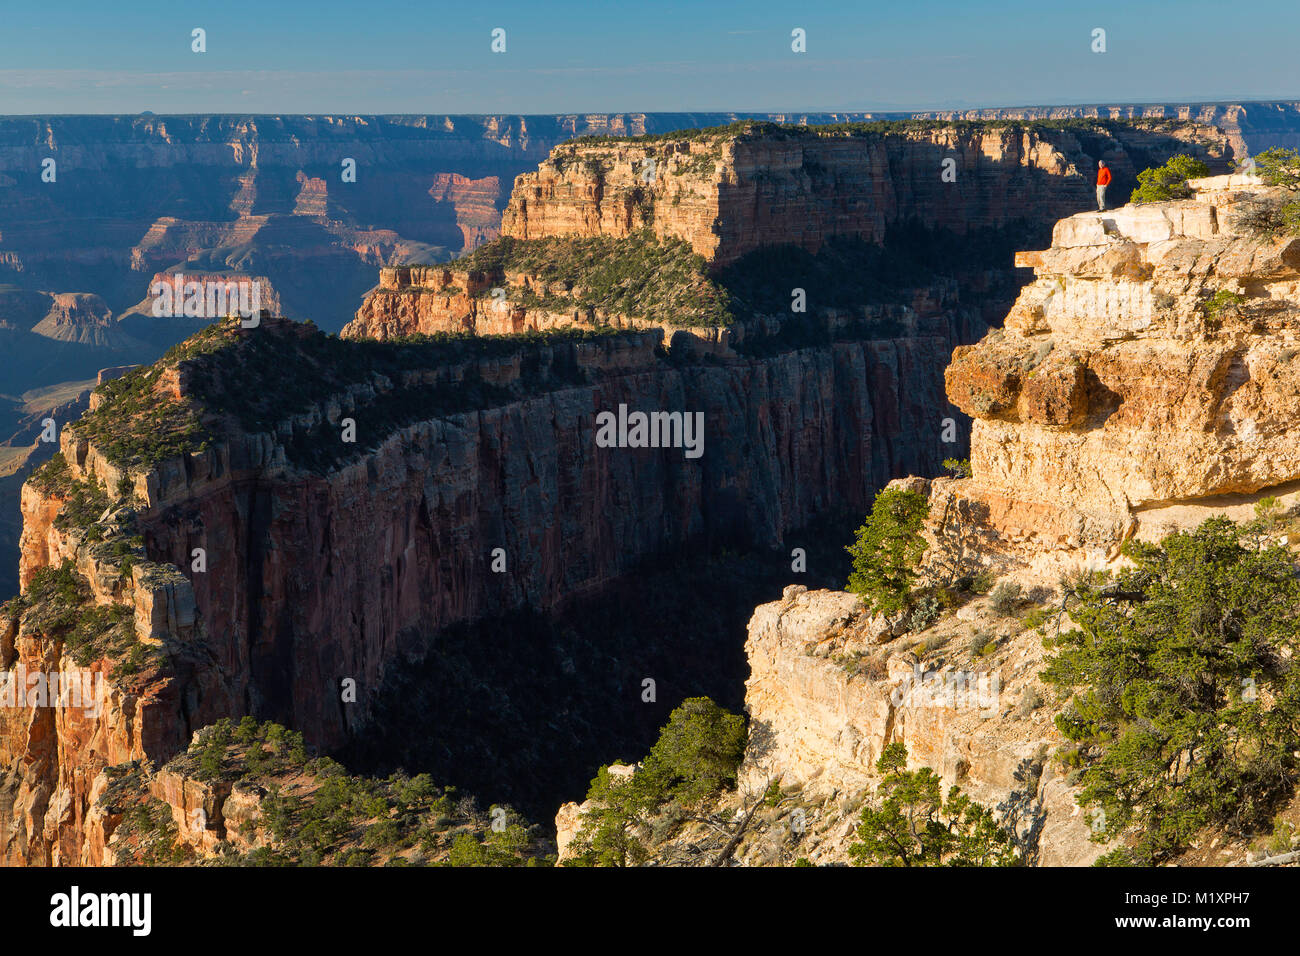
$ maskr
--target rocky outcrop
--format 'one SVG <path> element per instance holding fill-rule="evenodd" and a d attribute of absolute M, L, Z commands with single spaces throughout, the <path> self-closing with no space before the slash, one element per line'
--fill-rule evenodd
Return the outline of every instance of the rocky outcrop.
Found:
<path fill-rule="evenodd" d="M 894 482 L 930 497 L 925 570 L 936 584 L 982 569 L 1033 588 L 1043 604 L 1066 570 L 1114 568 L 1126 537 L 1156 539 L 1218 513 L 1242 521 L 1265 493 L 1292 505 L 1300 495 L 1295 415 L 1300 383 L 1291 365 L 1300 297 L 1300 239 L 1269 227 L 1269 210 L 1286 197 L 1247 176 L 1219 176 L 1190 182 L 1193 198 L 1075 215 L 1057 223 L 1051 249 L 1018 254 L 1017 263 L 1035 270 L 1005 323 L 974 346 L 957 348 L 945 375 L 948 398 L 974 418 L 970 478 Z M 1044 663 L 1043 636 L 1021 621 L 992 613 L 984 598 L 969 600 L 953 614 L 903 637 L 864 612 L 852 594 L 789 587 L 782 600 L 755 610 L 746 647 L 751 673 L 745 697 L 752 728 L 740 789 L 759 794 L 774 780 L 818 804 L 830 823 L 800 850 L 816 862 L 843 862 L 852 825 L 830 807 L 855 804 L 878 783 L 873 764 L 887 744 L 904 743 L 911 767 L 927 766 L 990 807 L 1032 844 L 1040 864 L 1085 865 L 1101 855 L 1067 769 L 1049 758 L 1062 744 L 1039 674 Z M 1239 841 L 1188 861 L 1246 854 Z"/>
<path fill-rule="evenodd" d="M 993 524 L 1043 548 L 1077 548 L 1084 538 L 1110 552 L 1124 536 L 1163 526 L 1177 508 L 1221 498 L 1259 496 L 1300 479 L 1294 411 L 1300 380 L 1291 360 L 1300 347 L 1294 329 L 1300 309 L 1300 239 L 1259 229 L 1259 213 L 1281 197 L 1247 177 L 1225 176 L 1193 181 L 1195 198 L 1077 215 L 1058 222 L 1050 250 L 1018 254 L 1017 263 L 1034 268 L 1036 280 L 1023 290 L 1005 325 L 974 346 L 958 348 L 946 374 L 948 397 L 975 420 L 972 437 L 972 481 L 943 486 L 985 510 Z"/>
<path fill-rule="evenodd" d="M 646 228 L 662 238 L 680 237 L 714 266 L 724 266 L 763 246 L 793 244 L 815 253 L 831 237 L 852 237 L 882 243 L 890 226 L 908 218 L 962 235 L 976 228 L 993 229 L 1020 220 L 1054 219 L 1086 203 L 1095 159 L 1071 131 L 1006 125 L 962 127 L 940 123 L 797 131 L 772 126 L 638 141 L 564 144 L 536 172 L 520 175 L 502 220 L 502 235 L 523 239 L 560 236 L 626 236 Z M 1174 145 L 1221 160 L 1228 152 L 1223 137 L 1211 128 L 1188 126 L 1182 139 L 1139 126 L 1098 130 L 1100 150 L 1121 179 L 1133 179 L 1152 150 L 1173 151 Z"/>
<path fill-rule="evenodd" d="M 1106 849 L 1091 841 L 1087 817 L 1079 812 L 1066 773 L 1048 757 L 1061 742 L 1037 674 L 1044 653 L 1040 636 L 973 603 L 923 637 L 876 646 L 872 621 L 854 595 L 790 586 L 781 600 L 755 609 L 746 646 L 752 672 L 746 686 L 746 706 L 751 722 L 751 741 L 741 773 L 741 788 L 760 793 L 774 778 L 807 801 L 820 802 L 870 793 L 880 781 L 874 765 L 886 745 L 897 742 L 907 746 L 909 767 L 932 767 L 948 786 L 958 786 L 981 803 L 995 808 L 1019 792 L 1033 812 L 1019 820 L 1038 865 L 1088 865 Z M 966 657 L 966 647 L 977 630 L 1000 647 L 989 657 Z M 827 846 L 818 862 L 845 862 L 845 841 Z"/>
<path fill-rule="evenodd" d="M 470 332 L 481 335 L 498 335 L 597 323 L 585 321 L 585 316 L 510 303 L 508 296 L 522 288 L 539 285 L 544 289 L 545 283 L 521 273 L 497 276 L 465 268 L 434 266 L 406 266 L 380 269 L 380 284 L 368 294 L 355 319 L 343 331 L 344 338 L 392 339 L 406 335 L 445 332 Z M 501 289 L 502 296 L 492 295 L 493 288 Z"/>
<path fill-rule="evenodd" d="M 913 633 L 889 634 L 852 594 L 791 585 L 779 601 L 758 606 L 749 622 L 746 649 L 750 670 L 744 701 L 750 720 L 748 744 L 735 791 L 724 792 L 682 822 L 680 813 L 662 812 L 637 831 L 653 866 L 734 866 L 849 865 L 861 812 L 882 781 L 875 763 L 888 744 L 905 745 L 910 768 L 933 768 L 945 790 L 954 786 L 995 813 L 1027 866 L 1087 866 L 1111 847 L 1092 841 L 1094 815 L 1078 809 L 1076 777 L 1054 757 L 1063 741 L 1053 722 L 1052 695 L 1037 678 L 1045 655 L 1041 633 L 997 612 L 987 598 L 977 597 L 937 623 Z M 594 802 L 562 804 L 555 820 L 560 863 L 572 857 Z M 636 773 L 636 766 L 611 765 L 613 779 Z M 915 490 L 925 491 L 925 483 L 910 478 Z"/>
<path fill-rule="evenodd" d="M 122 318 L 135 314 L 145 317 L 180 319 L 188 317 L 200 318 L 208 321 L 228 313 L 208 314 L 209 289 L 213 289 L 211 300 L 219 305 L 223 300 L 230 311 L 237 309 L 240 303 L 238 286 L 248 285 L 247 297 L 252 300 L 252 287 L 257 286 L 256 301 L 258 309 L 274 315 L 284 314 L 284 307 L 279 294 L 268 276 L 235 272 L 217 273 L 178 269 L 171 272 L 156 273 L 145 283 L 146 295 L 138 304 L 123 313 Z M 184 307 L 187 300 L 197 295 L 203 300 L 204 308 L 200 315 L 187 316 Z M 161 286 L 169 287 L 165 292 Z M 218 289 L 222 297 L 217 298 Z"/>
<path fill-rule="evenodd" d="M 84 459 L 52 481 L 47 473 L 23 486 L 23 561 L 19 571 L 25 593 L 4 605 L 0 618 L 5 637 L 0 660 L 0 861 L 10 865 L 97 865 L 108 861 L 103 851 L 114 824 L 95 802 L 102 788 L 96 781 L 105 768 L 133 761 L 154 761 L 183 747 L 192 720 L 206 723 L 233 705 L 230 698 L 213 689 L 218 683 L 195 620 L 192 590 L 176 569 L 150 562 L 126 536 L 132 507 L 122 501 L 78 525 L 62 519 L 63 510 L 85 500 L 83 490 L 104 477 L 82 467 Z M 129 658 L 93 641 L 106 637 L 138 648 Z M 63 434 L 65 454 L 73 432 Z M 38 577 L 56 571 L 54 581 Z"/>
<path fill-rule="evenodd" d="M 52 295 L 48 312 L 32 329 L 33 333 L 56 341 L 116 350 L 136 350 L 144 345 L 121 331 L 104 301 L 97 295 L 85 293 L 58 293 Z"/>
<path fill-rule="evenodd" d="M 723 358 L 737 358 L 736 347 L 781 334 L 784 323 L 781 317 L 755 316 L 724 326 L 683 322 L 677 313 L 660 316 L 630 315 L 613 308 L 581 305 L 574 300 L 575 283 L 512 269 L 490 272 L 454 264 L 449 266 L 408 266 L 381 269 L 379 285 L 366 298 L 353 321 L 340 334 L 345 339 L 387 341 L 408 336 L 447 333 L 471 333 L 477 335 L 515 335 L 529 332 L 584 329 L 622 329 L 660 332 L 665 348 Z M 919 327 L 934 328 L 953 320 L 974 327 L 982 323 L 968 309 L 962 312 L 953 283 L 937 282 L 932 286 L 913 290 L 914 306 L 864 303 L 856 310 L 826 310 L 814 316 L 786 318 L 791 325 L 823 330 L 835 338 L 856 321 L 909 334 Z M 702 274 L 691 278 L 706 282 Z"/>

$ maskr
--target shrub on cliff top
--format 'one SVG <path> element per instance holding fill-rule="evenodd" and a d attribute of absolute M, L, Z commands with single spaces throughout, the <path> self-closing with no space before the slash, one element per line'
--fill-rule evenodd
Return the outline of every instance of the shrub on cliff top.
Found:
<path fill-rule="evenodd" d="M 954 479 L 963 479 L 970 478 L 972 474 L 972 466 L 969 458 L 963 459 L 947 458 L 942 463 L 942 467 L 948 471 Z"/>
<path fill-rule="evenodd" d="M 1190 198 L 1193 194 L 1187 184 L 1188 179 L 1208 176 L 1211 172 L 1206 164 L 1186 154 L 1179 154 L 1172 157 L 1162 166 L 1146 169 L 1138 174 L 1138 186 L 1129 198 L 1131 203 L 1139 204 Z"/>
<path fill-rule="evenodd" d="M 1242 217 L 1243 224 L 1269 237 L 1285 235 L 1300 235 L 1300 154 L 1297 150 L 1273 147 L 1255 156 L 1250 171 L 1261 178 L 1267 185 L 1281 187 L 1289 191 L 1290 198 L 1268 198 L 1254 203 L 1252 208 Z"/>
<path fill-rule="evenodd" d="M 49 495 L 66 493 L 70 486 L 71 476 L 66 460 L 61 452 L 56 452 L 48 461 L 33 471 L 28 480 L 30 484 L 43 494 Z"/>
<path fill-rule="evenodd" d="M 856 534 L 856 541 L 847 549 L 853 559 L 853 570 L 847 585 L 848 590 L 863 597 L 875 613 L 892 614 L 909 607 L 913 596 L 912 587 L 917 577 L 917 568 L 927 545 L 920 531 L 929 511 L 929 498 L 918 492 L 895 488 L 882 491 L 875 498 L 871 514 Z"/>
<path fill-rule="evenodd" d="M 575 855 L 565 863 L 572 866 L 628 866 L 646 862 L 650 852 L 645 840 L 651 816 L 672 801 L 685 807 L 697 806 L 725 789 L 734 788 L 747 739 L 744 717 L 727 712 L 707 697 L 687 699 L 673 711 L 649 754 L 631 777 L 610 774 L 609 766 L 601 767 L 586 796 L 595 806 L 583 815 L 582 826 L 575 840 Z"/>
<path fill-rule="evenodd" d="M 1278 186 L 1293 190 L 1300 190 L 1300 151 L 1279 147 L 1272 147 L 1258 154 L 1253 160 L 1253 173 L 1269 186 Z"/>
<path fill-rule="evenodd" d="M 998 825 L 992 811 L 968 798 L 954 785 L 944 799 L 940 779 L 929 766 L 915 771 L 906 770 L 906 746 L 894 742 L 885 748 L 875 766 L 884 777 L 876 792 L 876 803 L 863 808 L 857 830 L 859 841 L 849 846 L 849 854 L 856 866 L 1012 866 L 1018 862 L 1011 834 Z"/>
<path fill-rule="evenodd" d="M 1010 581 L 1002 581 L 994 588 L 989 599 L 989 607 L 999 616 L 1007 617 L 1013 615 L 1024 600 L 1024 595 L 1020 585 Z"/>
<path fill-rule="evenodd" d="M 1220 289 L 1198 304 L 1200 311 L 1211 325 L 1218 325 L 1225 318 L 1238 316 L 1246 300 L 1244 296 L 1227 289 Z"/>
<path fill-rule="evenodd" d="M 1129 541 L 1123 552 L 1134 564 L 1109 581 L 1076 581 L 1069 589 L 1077 605 L 1069 614 L 1078 628 L 1061 634 L 1056 643 L 1060 649 L 1041 676 L 1072 695 L 1056 726 L 1075 744 L 1082 769 L 1080 804 L 1094 809 L 1094 840 L 1109 841 L 1135 828 L 1129 847 L 1102 859 L 1108 863 L 1156 864 L 1181 851 L 1204 826 L 1220 826 L 1239 833 L 1267 824 L 1271 808 L 1292 795 L 1300 772 L 1300 617 L 1300 584 L 1289 552 L 1283 547 L 1261 548 L 1246 528 L 1216 516 L 1192 531 L 1167 536 L 1159 545 Z"/>
<path fill-rule="evenodd" d="M 454 788 L 438 788 L 426 773 L 411 778 L 399 771 L 386 778 L 351 776 L 342 765 L 327 757 L 309 758 L 302 735 L 276 723 L 245 717 L 236 723 L 226 717 L 200 730 L 188 750 L 168 763 L 168 769 L 187 777 L 256 785 L 265 791 L 257 827 L 270 836 L 273 844 L 241 854 L 230 848 L 218 860 L 223 864 L 394 865 L 425 861 L 427 853 L 442 856 L 449 865 L 532 865 L 552 862 L 536 829 L 507 806 L 502 808 L 505 830 L 479 833 L 488 823 L 469 797 L 458 799 Z"/>

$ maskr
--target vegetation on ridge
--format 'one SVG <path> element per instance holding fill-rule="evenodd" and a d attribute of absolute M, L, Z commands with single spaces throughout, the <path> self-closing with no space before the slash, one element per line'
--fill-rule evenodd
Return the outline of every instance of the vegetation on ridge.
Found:
<path fill-rule="evenodd" d="M 24 615 L 24 627 L 48 640 L 61 641 L 65 650 L 79 666 L 86 666 L 99 657 L 127 658 L 123 665 L 131 673 L 144 664 L 146 651 L 138 641 L 134 626 L 133 608 L 124 604 L 93 604 L 88 580 L 77 571 L 72 559 L 66 559 L 57 567 L 41 567 L 34 572 L 24 593 L 9 600 L 2 607 L 2 615 L 13 618 Z"/>
<path fill-rule="evenodd" d="M 1206 164 L 1186 154 L 1177 154 L 1161 166 L 1144 170 L 1138 174 L 1138 186 L 1131 194 L 1130 203 L 1141 204 L 1191 198 L 1192 192 L 1187 183 L 1188 179 L 1210 176 L 1210 170 Z"/>
<path fill-rule="evenodd" d="M 435 785 L 427 773 L 414 776 L 399 772 L 380 778 L 351 775 L 332 758 L 310 756 L 301 735 L 273 722 L 260 722 L 247 716 L 237 722 L 225 718 L 201 730 L 185 753 L 170 760 L 163 770 L 219 786 L 219 794 L 237 789 L 257 796 L 248 820 L 224 820 L 227 838 L 217 844 L 215 854 L 202 858 L 180 840 L 165 804 L 150 798 L 137 766 L 126 765 L 108 770 L 114 782 L 105 802 L 126 810 L 127 835 L 145 863 L 200 862 L 222 865 L 295 866 L 388 866 L 421 865 L 490 866 L 548 865 L 553 861 L 549 842 L 508 806 L 481 810 L 472 797 Z"/>
<path fill-rule="evenodd" d="M 647 229 L 620 240 L 605 236 L 578 238 L 572 237 L 525 240 L 502 237 L 449 264 L 453 268 L 486 273 L 504 280 L 505 273 L 521 272 L 538 279 L 542 286 L 541 291 L 525 291 L 516 301 L 521 305 L 555 311 L 594 310 L 675 325 L 726 325 L 732 320 L 726 291 L 708 275 L 705 260 L 683 240 L 674 237 L 658 238 Z M 564 291 L 552 291 L 558 284 Z"/>
<path fill-rule="evenodd" d="M 70 557 L 58 565 L 36 568 L 24 592 L 5 603 L 2 609 L 4 616 L 23 619 L 23 628 L 52 641 L 58 641 L 77 664 L 84 667 L 99 658 L 117 663 L 109 676 L 115 680 L 138 673 L 157 656 L 157 651 L 140 642 L 134 625 L 134 607 L 123 598 L 97 603 L 88 581 Z M 150 575 L 160 568 L 147 562 L 143 538 L 136 531 L 130 488 L 122 487 L 115 496 L 91 477 L 74 478 L 61 452 L 57 453 L 28 479 L 39 492 L 60 503 L 52 525 L 88 551 L 103 579 L 107 572 L 116 572 L 119 588 L 131 588 L 142 564 Z"/>
<path fill-rule="evenodd" d="M 1239 526 L 1222 517 L 1210 518 L 1195 530 L 1169 535 L 1159 545 L 1129 541 L 1123 552 L 1134 564 L 1113 577 L 1086 575 L 1069 585 L 1074 627 L 1051 641 L 1058 651 L 1041 676 L 1067 696 L 1067 706 L 1055 722 L 1072 745 L 1061 756 L 1079 770 L 1080 804 L 1090 809 L 1095 840 L 1125 839 L 1125 845 L 1101 859 L 1102 864 L 1159 864 L 1187 848 L 1204 827 L 1219 827 L 1237 835 L 1264 829 L 1278 804 L 1293 795 L 1300 772 L 1300 589 L 1292 554 L 1285 547 L 1266 544 L 1269 523 L 1276 517 L 1265 506 L 1258 521 Z"/>
<path fill-rule="evenodd" d="M 863 807 L 856 833 L 860 841 L 849 846 L 849 856 L 857 866 L 1010 866 L 1019 863 L 1011 833 L 1000 827 L 992 811 L 970 799 L 955 785 L 944 799 L 939 776 L 928 766 L 914 771 L 906 770 L 907 746 L 896 741 L 885 747 L 875 766 L 882 778 L 875 795 L 876 804 Z"/>
<path fill-rule="evenodd" d="M 841 332 L 870 339 L 903 334 L 900 322 L 866 317 L 869 306 L 911 305 L 917 288 L 931 287 L 951 274 L 956 261 L 971 270 L 994 269 L 1012 257 L 1017 227 L 976 229 L 965 236 L 934 230 L 913 219 L 891 225 L 882 244 L 856 237 L 831 237 L 815 254 L 795 245 L 764 246 L 715 271 L 680 238 L 657 238 L 648 228 L 626 238 L 570 237 L 522 240 L 503 237 L 450 264 L 451 268 L 484 274 L 504 285 L 507 273 L 532 276 L 537 288 L 509 288 L 510 303 L 562 313 L 619 315 L 667 326 L 725 326 L 760 315 L 791 317 L 792 289 L 804 289 L 808 314 L 831 309 L 859 319 Z M 797 315 L 782 324 L 781 340 L 766 346 L 795 347 L 823 344 L 831 339 L 822 324 Z M 765 347 L 748 339 L 737 347 L 745 351 Z"/>
<path fill-rule="evenodd" d="M 533 346 L 558 346 L 619 335 L 614 329 L 578 329 L 481 337 L 466 333 L 421 334 L 383 342 L 346 340 L 320 332 L 313 324 L 265 319 L 260 327 L 244 329 L 237 318 L 216 321 L 169 351 L 155 365 L 135 370 L 100 387 L 100 404 L 71 427 L 90 441 L 113 463 L 128 468 L 150 467 L 168 459 L 209 449 L 224 422 L 234 422 L 247 433 L 281 431 L 297 416 L 307 419 L 287 431 L 286 444 L 291 461 L 307 467 L 325 468 L 374 446 L 396 428 L 419 420 L 487 407 L 553 381 L 581 381 L 584 374 L 567 355 L 548 363 L 527 354 L 521 364 L 521 381 L 511 390 L 483 381 L 473 367 L 459 380 L 427 385 L 418 373 L 457 363 L 515 355 Z M 350 445 L 341 441 L 337 424 L 313 418 L 331 400 L 344 402 L 343 415 L 355 419 L 358 441 Z M 169 371 L 185 382 L 180 398 L 168 393 L 162 381 Z M 348 409 L 345 398 L 353 389 L 372 391 Z"/>
<path fill-rule="evenodd" d="M 724 790 L 734 788 L 747 741 L 745 718 L 725 711 L 708 698 L 689 698 L 674 710 L 647 757 L 627 774 L 612 775 L 609 764 L 600 768 L 586 796 L 593 806 L 584 815 L 567 866 L 625 866 L 643 864 L 650 856 L 651 819 L 671 804 L 681 812 L 694 809 Z"/>

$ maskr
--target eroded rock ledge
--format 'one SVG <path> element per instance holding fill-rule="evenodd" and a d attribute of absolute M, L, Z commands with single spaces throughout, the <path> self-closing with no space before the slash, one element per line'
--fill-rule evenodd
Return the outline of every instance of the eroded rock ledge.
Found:
<path fill-rule="evenodd" d="M 1072 216 L 1057 224 L 1051 249 L 1017 256 L 1037 277 L 1022 292 L 1005 325 L 974 346 L 957 347 L 946 375 L 948 398 L 974 418 L 970 479 L 903 478 L 892 484 L 929 496 L 927 571 L 938 581 L 958 564 L 1035 589 L 1040 606 L 1054 600 L 1062 572 L 1083 567 L 1102 570 L 1123 560 L 1118 547 L 1131 535 L 1153 540 L 1219 513 L 1241 521 L 1264 494 L 1290 504 L 1300 495 L 1300 310 L 1300 239 L 1259 229 L 1259 212 L 1282 196 L 1248 177 L 1222 176 L 1192 181 L 1195 198 Z M 1087 815 L 1076 806 L 1070 774 L 1049 757 L 1062 742 L 1052 722 L 1051 693 L 1038 681 L 1044 655 L 1042 636 L 1028 621 L 991 610 L 988 600 L 976 597 L 934 625 L 896 639 L 849 594 L 796 587 L 756 611 L 749 627 L 746 705 L 754 730 L 742 775 L 752 794 L 774 778 L 795 789 L 824 825 L 798 846 L 814 862 L 844 862 L 856 808 L 877 783 L 873 764 L 886 744 L 904 742 L 912 767 L 927 766 L 989 806 L 1003 806 L 1018 792 L 1028 796 L 1042 820 L 1036 844 L 1043 864 L 1085 865 L 1107 849 L 1091 842 Z M 1249 860 L 1245 847 L 1215 844 L 1204 852 L 1221 864 Z M 737 858 L 757 863 L 763 854 L 757 835 Z M 1027 794 L 1025 767 L 1035 767 Z"/>
<path fill-rule="evenodd" d="M 1036 279 L 1022 291 L 1003 328 L 956 352 L 945 376 L 949 398 L 973 418 L 971 481 L 936 483 L 939 494 L 955 494 L 1008 537 L 1032 539 L 1035 546 L 1075 548 L 1086 541 L 1110 551 L 1124 536 L 1163 526 L 1180 514 L 1170 509 L 1193 503 L 1227 506 L 1288 485 L 1300 478 L 1300 362 L 1300 238 L 1268 235 L 1255 225 L 1261 208 L 1279 198 L 1278 192 L 1242 175 L 1193 180 L 1194 198 L 1076 215 L 1058 223 L 1050 250 L 1018 254 L 1017 263 L 1034 268 Z"/>

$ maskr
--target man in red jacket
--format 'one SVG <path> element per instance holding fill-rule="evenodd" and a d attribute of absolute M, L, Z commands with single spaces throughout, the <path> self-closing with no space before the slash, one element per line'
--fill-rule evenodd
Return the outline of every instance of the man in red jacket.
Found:
<path fill-rule="evenodd" d="M 1098 206 L 1099 211 L 1106 211 L 1105 199 L 1106 189 L 1111 181 L 1111 173 L 1104 161 L 1099 161 L 1098 165 L 1099 167 L 1097 179 L 1096 193 Z"/>

